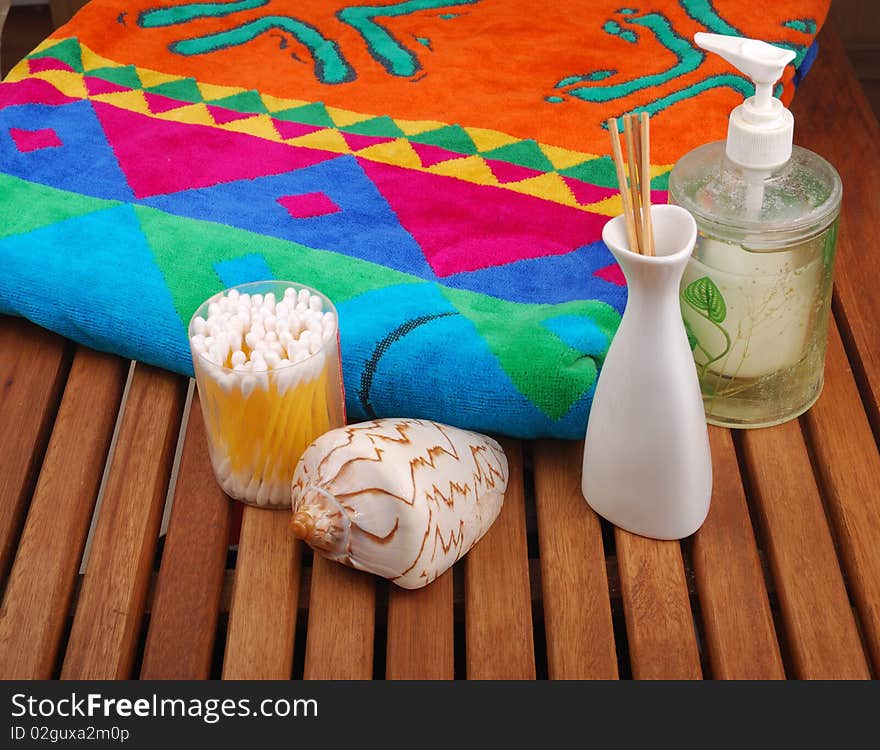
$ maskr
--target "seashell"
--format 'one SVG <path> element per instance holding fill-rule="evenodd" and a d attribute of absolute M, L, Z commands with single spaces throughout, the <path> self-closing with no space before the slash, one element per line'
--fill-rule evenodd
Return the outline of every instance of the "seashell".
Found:
<path fill-rule="evenodd" d="M 497 442 L 484 435 L 429 421 L 414 419 L 380 419 L 331 430 L 314 441 L 301 456 L 292 480 L 293 534 L 324 556 L 354 568 L 384 576 L 403 588 L 414 589 L 426 586 L 459 559 L 486 533 L 500 511 L 508 480 L 507 458 Z"/>

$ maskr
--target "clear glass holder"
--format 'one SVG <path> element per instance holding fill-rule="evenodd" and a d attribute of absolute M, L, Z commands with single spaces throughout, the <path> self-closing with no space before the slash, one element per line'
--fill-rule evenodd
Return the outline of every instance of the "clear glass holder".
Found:
<path fill-rule="evenodd" d="M 193 343 L 197 318 L 207 319 L 210 306 L 220 302 L 232 292 L 248 296 L 273 294 L 280 302 L 288 289 L 303 290 L 322 299 L 323 312 L 337 313 L 332 303 L 325 295 L 309 287 L 288 281 L 262 281 L 236 286 L 214 295 L 199 306 L 189 323 L 188 332 L 196 380 L 215 478 L 229 496 L 250 505 L 289 509 L 291 505 L 291 480 L 301 454 L 312 441 L 329 430 L 345 424 L 337 315 L 336 332 L 328 341 L 322 338 L 320 348 L 299 361 L 272 368 L 244 370 L 232 366 L 230 359 L 233 351 L 240 350 L 249 356 L 251 351 L 242 334 L 240 341 L 230 347 L 230 354 L 218 365 L 209 354 L 198 350 Z"/>

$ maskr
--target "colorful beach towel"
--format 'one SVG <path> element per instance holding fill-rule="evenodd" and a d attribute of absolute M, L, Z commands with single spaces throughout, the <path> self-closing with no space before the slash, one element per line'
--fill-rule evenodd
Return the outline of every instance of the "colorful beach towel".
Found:
<path fill-rule="evenodd" d="M 468 428 L 523 437 L 582 438 L 598 371 L 626 303 L 625 279 L 599 237 L 607 218 L 620 212 L 604 120 L 635 110 L 652 114 L 653 200 L 664 201 L 667 173 L 678 156 L 704 142 L 724 138 L 728 112 L 753 90 L 749 82 L 691 44 L 696 31 L 756 37 L 790 48 L 798 54 L 779 87 L 788 102 L 828 9 L 828 0 L 637 0 L 589 0 L 537 3 L 527 0 L 251 0 L 95 0 L 18 65 L 0 86 L 0 312 L 22 316 L 84 344 L 188 374 L 192 371 L 185 330 L 191 314 L 203 299 L 232 284 L 267 278 L 295 280 L 323 290 L 338 306 L 349 420 L 388 415 L 430 418 Z"/>

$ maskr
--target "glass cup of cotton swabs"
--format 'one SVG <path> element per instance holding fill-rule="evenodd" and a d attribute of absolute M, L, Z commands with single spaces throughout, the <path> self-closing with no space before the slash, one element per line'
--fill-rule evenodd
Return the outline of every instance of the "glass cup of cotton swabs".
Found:
<path fill-rule="evenodd" d="M 262 281 L 231 287 L 206 300 L 196 311 L 189 324 L 188 335 L 213 469 L 218 481 L 228 495 L 250 505 L 290 509 L 291 480 L 300 455 L 313 440 L 329 430 L 344 425 L 344 393 L 342 388 L 337 313 L 331 301 L 318 291 L 294 282 Z"/>

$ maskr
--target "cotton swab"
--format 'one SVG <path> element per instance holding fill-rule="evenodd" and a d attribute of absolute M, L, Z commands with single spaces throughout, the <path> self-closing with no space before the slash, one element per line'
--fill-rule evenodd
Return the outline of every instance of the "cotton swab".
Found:
<path fill-rule="evenodd" d="M 333 310 L 325 310 L 322 298 L 305 290 L 286 289 L 283 296 L 271 293 L 248 295 L 233 290 L 209 304 L 206 317 L 194 317 L 190 327 L 190 342 L 209 432 L 212 461 L 221 487 L 238 498 L 261 505 L 288 504 L 289 482 L 300 454 L 329 424 L 327 418 L 316 419 L 315 414 L 330 414 L 327 399 L 334 396 L 327 388 L 316 388 L 316 382 L 326 382 L 330 359 L 338 353 L 326 353 L 325 346 L 334 346 L 338 324 Z"/>

